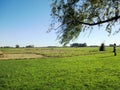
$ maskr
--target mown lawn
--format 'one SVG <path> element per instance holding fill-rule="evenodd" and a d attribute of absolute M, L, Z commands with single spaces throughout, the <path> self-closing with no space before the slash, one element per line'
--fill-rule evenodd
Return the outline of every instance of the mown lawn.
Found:
<path fill-rule="evenodd" d="M 113 56 L 112 50 L 113 49 L 109 48 L 105 52 L 101 52 L 97 51 L 97 48 L 55 48 L 51 50 L 51 53 L 47 48 L 48 52 L 42 52 L 46 55 L 50 56 L 52 57 L 45 58 L 33 59 L 13 60 L 0 60 L 0 90 L 120 90 L 120 54 L 119 50 L 120 48 L 117 48 L 118 50 L 117 56 Z M 55 49 L 56 50 L 65 54 L 61 58 L 56 51 L 54 52 Z M 41 52 L 37 52 L 37 54 L 43 53 Z M 52 54 L 53 53 L 55 53 L 55 56 Z M 15 50 L 11 51 L 14 52 L 14 51 Z"/>

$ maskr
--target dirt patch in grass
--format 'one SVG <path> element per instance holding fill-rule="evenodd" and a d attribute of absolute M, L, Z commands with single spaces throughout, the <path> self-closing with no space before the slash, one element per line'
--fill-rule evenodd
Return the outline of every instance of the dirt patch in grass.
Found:
<path fill-rule="evenodd" d="M 4 54 L 1 58 L 0 56 L 0 60 L 1 60 L 5 59 L 3 60 L 12 59 L 24 59 L 37 58 L 41 58 L 45 57 L 45 56 L 33 54 Z"/>

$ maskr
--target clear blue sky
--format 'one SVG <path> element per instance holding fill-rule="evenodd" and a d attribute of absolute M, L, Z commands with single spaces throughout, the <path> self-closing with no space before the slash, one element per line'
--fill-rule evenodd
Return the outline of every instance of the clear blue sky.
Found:
<path fill-rule="evenodd" d="M 31 45 L 38 46 L 56 46 L 60 45 L 56 39 L 57 35 L 55 32 L 56 31 L 49 32 L 51 33 L 46 33 L 49 27 L 51 18 L 50 15 L 50 0 L 0 0 L 0 46 L 14 46 L 17 44 L 21 46 Z M 108 45 L 112 43 L 117 43 L 119 46 L 120 42 L 120 37 L 119 39 L 120 34 L 118 34 L 114 36 L 112 34 L 109 38 L 107 32 L 105 32 L 104 28 L 98 29 L 99 28 L 94 28 L 94 29 L 89 36 L 89 32 L 87 32 L 81 33 L 79 37 L 74 41 L 69 43 L 77 42 L 78 43 L 82 43 L 86 42 L 89 45 L 99 45 L 103 42 Z"/>

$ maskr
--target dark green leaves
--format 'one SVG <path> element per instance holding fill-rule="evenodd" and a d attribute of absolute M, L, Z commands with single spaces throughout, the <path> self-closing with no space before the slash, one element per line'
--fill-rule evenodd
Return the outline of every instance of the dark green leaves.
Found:
<path fill-rule="evenodd" d="M 97 25 L 100 26 L 105 23 L 107 24 L 106 27 L 106 32 L 107 30 L 110 34 L 112 30 L 112 26 L 116 24 L 114 23 L 119 23 L 120 13 L 120 1 L 118 0 L 53 0 L 51 11 L 51 15 L 53 19 L 56 22 L 52 22 L 52 24 L 56 26 L 56 24 L 60 23 L 61 25 L 57 29 L 59 33 L 58 34 L 58 39 L 59 39 L 61 44 L 65 45 L 69 43 L 69 41 L 76 39 L 79 35 L 81 31 L 88 30 L 89 27 Z M 54 27 L 55 29 L 57 28 L 55 27 Z"/>

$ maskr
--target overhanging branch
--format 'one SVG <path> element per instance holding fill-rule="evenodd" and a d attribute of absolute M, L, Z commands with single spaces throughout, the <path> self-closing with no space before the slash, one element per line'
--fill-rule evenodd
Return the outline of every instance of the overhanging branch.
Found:
<path fill-rule="evenodd" d="M 118 20 L 120 17 L 120 16 L 115 16 L 117 17 L 111 17 L 113 18 L 102 21 L 94 23 L 91 23 L 81 22 L 78 20 L 76 21 L 77 23 L 86 25 L 93 26 L 100 24 L 101 24 L 115 20 Z M 61 25 L 54 29 L 56 30 L 65 24 L 61 24 Z M 73 23 L 71 21 L 66 24 Z"/>
<path fill-rule="evenodd" d="M 92 26 L 105 23 L 108 22 L 115 20 L 118 20 L 120 17 L 120 16 L 115 16 L 117 17 L 111 17 L 113 18 L 109 19 L 95 23 L 88 23 L 77 21 L 78 23 L 87 25 Z"/>

